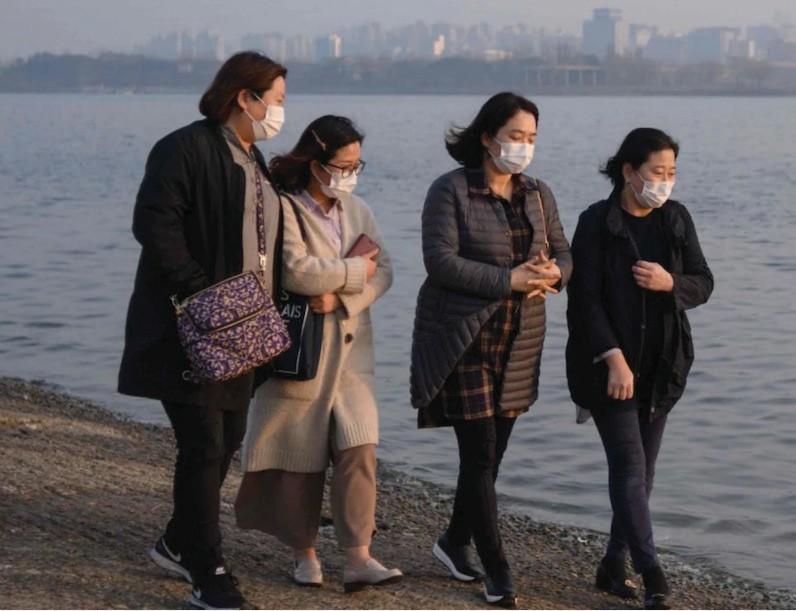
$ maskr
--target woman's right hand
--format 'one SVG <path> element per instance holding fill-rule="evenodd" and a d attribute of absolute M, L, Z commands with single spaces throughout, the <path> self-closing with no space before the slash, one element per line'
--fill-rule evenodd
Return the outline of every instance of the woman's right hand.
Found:
<path fill-rule="evenodd" d="M 552 286 L 556 280 L 540 278 L 538 273 L 526 263 L 514 267 L 511 271 L 511 291 L 525 293 L 531 297 L 539 295 L 545 298 L 547 292 L 555 294 L 559 292 Z"/>
<path fill-rule="evenodd" d="M 365 260 L 367 272 L 367 278 L 368 280 L 372 279 L 375 275 L 377 270 L 377 263 L 376 258 L 381 250 L 375 249 L 363 255 L 363 259 Z"/>
<path fill-rule="evenodd" d="M 609 355 L 605 359 L 609 369 L 607 388 L 607 392 L 608 396 L 614 399 L 623 400 L 631 399 L 634 394 L 634 375 L 627 363 L 623 353 L 618 351 Z"/>

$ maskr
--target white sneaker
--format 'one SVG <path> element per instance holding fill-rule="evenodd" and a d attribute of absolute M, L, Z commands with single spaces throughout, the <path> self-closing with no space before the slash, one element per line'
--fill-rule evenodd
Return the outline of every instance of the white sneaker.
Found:
<path fill-rule="evenodd" d="M 294 561 L 293 580 L 297 585 L 304 587 L 321 587 L 323 580 L 322 567 L 320 561 L 316 558 L 306 558 L 299 561 Z"/>
<path fill-rule="evenodd" d="M 382 586 L 400 581 L 403 575 L 398 568 L 388 569 L 373 558 L 369 558 L 365 564 L 357 567 L 345 567 L 343 578 L 345 592 L 353 592 L 361 590 L 368 586 Z"/>

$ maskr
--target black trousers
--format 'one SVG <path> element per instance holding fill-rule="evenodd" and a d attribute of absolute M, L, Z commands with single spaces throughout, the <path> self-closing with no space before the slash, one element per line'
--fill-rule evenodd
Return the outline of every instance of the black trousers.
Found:
<path fill-rule="evenodd" d="M 174 431 L 177 445 L 177 455 L 174 474 L 173 495 L 173 513 L 166 530 L 166 543 L 170 549 L 183 555 L 196 583 L 223 563 L 219 523 L 220 491 L 234 453 L 239 449 L 245 432 L 247 409 L 232 411 L 213 408 L 163 402 L 164 406 Z"/>
<path fill-rule="evenodd" d="M 656 460 L 660 449 L 667 416 L 663 414 L 650 422 L 649 409 L 613 410 L 609 408 L 593 411 L 593 417 L 603 443 L 607 459 L 609 472 L 609 493 L 613 514 L 609 542 L 605 556 L 623 561 L 628 548 L 636 571 L 642 572 L 658 563 L 652 528 L 649 500 L 653 486 Z"/>
<path fill-rule="evenodd" d="M 455 545 L 468 545 L 472 537 L 485 570 L 489 575 L 494 576 L 507 569 L 508 565 L 503 550 L 498 524 L 498 516 L 495 486 L 499 468 L 509 440 L 516 418 L 487 417 L 481 419 L 455 421 L 453 425 L 458 442 L 460 465 L 453 511 L 447 533 L 450 542 Z"/>

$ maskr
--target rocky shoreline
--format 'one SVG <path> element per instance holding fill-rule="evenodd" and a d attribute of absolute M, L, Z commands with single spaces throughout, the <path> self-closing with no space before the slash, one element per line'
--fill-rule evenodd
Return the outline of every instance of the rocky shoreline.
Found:
<path fill-rule="evenodd" d="M 164 576 L 146 557 L 145 550 L 159 534 L 169 514 L 174 444 L 170 429 L 136 423 L 95 404 L 54 391 L 41 384 L 0 377 L 0 608 L 186 608 L 189 586 Z M 325 565 L 326 583 L 321 590 L 298 589 L 290 581 L 290 551 L 266 535 L 234 528 L 231 508 L 240 478 L 234 467 L 223 490 L 222 522 L 227 560 L 249 600 L 260 608 L 485 608 L 479 586 L 452 581 L 430 554 L 430 546 L 445 524 L 453 500 L 450 490 L 418 480 L 381 462 L 379 468 L 378 532 L 373 543 L 374 556 L 403 569 L 406 577 L 399 585 L 348 595 L 341 590 L 342 559 L 331 526 L 322 526 L 318 548 Z M 513 567 L 523 608 L 641 608 L 641 601 L 627 603 L 593 589 L 593 572 L 604 548 L 605 536 L 592 531 L 538 522 L 517 513 L 503 513 L 502 527 L 508 555 Z M 759 582 L 737 577 L 719 568 L 685 560 L 664 550 L 662 560 L 674 591 L 672 602 L 677 608 L 796 608 L 796 592 L 771 589 Z"/>

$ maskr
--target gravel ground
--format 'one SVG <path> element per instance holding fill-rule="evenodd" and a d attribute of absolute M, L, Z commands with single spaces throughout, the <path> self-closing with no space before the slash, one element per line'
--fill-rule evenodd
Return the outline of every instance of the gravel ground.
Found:
<path fill-rule="evenodd" d="M 169 515 L 174 444 L 170 429 L 132 422 L 92 403 L 54 392 L 43 385 L 0 377 L 0 608 L 185 608 L 190 586 L 164 575 L 145 555 L 146 549 L 158 537 Z M 345 595 L 341 588 L 342 560 L 331 526 L 322 527 L 318 547 L 325 566 L 326 582 L 321 590 L 296 588 L 290 581 L 291 556 L 289 550 L 266 535 L 233 527 L 232 504 L 240 478 L 234 466 L 223 490 L 222 519 L 226 558 L 251 603 L 261 608 L 484 608 L 479 585 L 453 582 L 430 554 L 430 546 L 443 528 L 451 507 L 451 491 L 407 476 L 382 462 L 379 467 L 378 527 L 372 550 L 376 557 L 403 570 L 407 577 L 396 585 Z M 519 514 L 502 514 L 502 531 L 523 608 L 641 608 L 639 601 L 630 605 L 593 589 L 593 573 L 605 544 L 604 534 L 538 522 Z M 671 603 L 678 608 L 796 608 L 796 592 L 769 589 L 761 583 L 743 579 L 711 566 L 700 566 L 664 552 L 662 560 L 674 592 Z"/>

